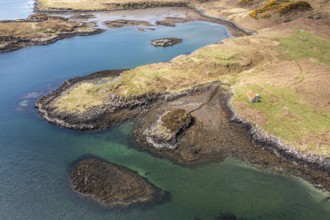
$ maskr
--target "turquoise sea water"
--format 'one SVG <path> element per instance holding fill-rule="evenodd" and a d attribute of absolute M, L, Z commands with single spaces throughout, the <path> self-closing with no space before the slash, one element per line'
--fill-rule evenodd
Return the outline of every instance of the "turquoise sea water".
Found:
<path fill-rule="evenodd" d="M 169 60 L 177 55 L 188 53 L 202 46 L 219 41 L 229 36 L 224 27 L 204 22 L 190 22 L 174 27 L 157 27 L 156 31 L 137 32 L 134 27 L 110 30 L 99 35 L 66 39 L 50 45 L 30 47 L 21 50 L 0 55 L 0 219 L 154 219 L 214 219 L 222 213 L 231 213 L 242 219 L 299 219 L 326 220 L 330 219 L 330 202 L 326 198 L 327 194 L 317 190 L 307 183 L 295 177 L 285 176 L 256 169 L 240 161 L 228 159 L 221 163 L 213 163 L 193 168 L 179 166 L 166 159 L 159 158 L 138 150 L 131 138 L 132 123 L 128 122 L 114 128 L 103 131 L 78 132 L 58 127 L 39 118 L 37 112 L 34 108 L 35 98 L 31 98 L 37 93 L 47 92 L 57 86 L 66 79 L 105 69 L 129 68 L 144 64 Z M 170 201 L 152 207 L 123 210 L 110 209 L 99 205 L 91 200 L 80 196 L 71 190 L 69 182 L 69 169 L 73 162 L 87 154 L 94 155 L 137 171 L 159 187 L 171 193 Z M 179 37 L 184 39 L 184 43 L 168 48 L 155 48 L 149 45 L 149 40 L 161 37 Z"/>

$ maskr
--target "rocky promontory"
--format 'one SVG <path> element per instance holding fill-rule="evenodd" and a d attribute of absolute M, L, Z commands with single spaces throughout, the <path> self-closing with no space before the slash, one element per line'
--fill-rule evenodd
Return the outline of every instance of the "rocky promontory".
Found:
<path fill-rule="evenodd" d="M 141 205 L 143 204 L 159 202 L 164 200 L 168 194 L 155 186 L 139 175 L 135 172 L 126 168 L 93 157 L 91 158 L 83 159 L 76 164 L 70 175 L 72 186 L 74 190 L 80 193 L 91 197 L 101 203 L 113 207 L 127 207 L 133 205 Z"/>
<path fill-rule="evenodd" d="M 34 14 L 23 20 L 5 21 L 0 21 L 0 52 L 7 52 L 23 48 L 28 46 L 37 45 L 43 45 L 55 42 L 61 39 L 79 35 L 80 36 L 90 35 L 100 33 L 104 31 L 96 27 L 95 23 L 89 23 L 73 21 L 67 18 L 59 16 L 51 16 L 44 14 Z"/>
<path fill-rule="evenodd" d="M 178 44 L 182 42 L 182 39 L 176 38 L 160 38 L 162 39 L 157 39 L 153 40 L 150 42 L 153 46 L 158 47 L 165 47 L 172 46 L 176 44 Z"/>

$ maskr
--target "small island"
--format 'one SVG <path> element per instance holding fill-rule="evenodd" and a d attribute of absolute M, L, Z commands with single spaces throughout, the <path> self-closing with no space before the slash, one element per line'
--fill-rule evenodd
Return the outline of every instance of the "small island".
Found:
<path fill-rule="evenodd" d="M 105 25 L 110 28 L 117 28 L 129 26 L 154 26 L 147 21 L 139 20 L 133 20 L 117 19 L 119 20 L 108 21 L 104 22 Z"/>
<path fill-rule="evenodd" d="M 80 161 L 75 165 L 70 175 L 72 186 L 74 190 L 80 193 L 91 197 L 103 204 L 112 207 L 126 207 L 139 204 L 139 205 L 163 201 L 168 193 L 161 190 L 133 171 L 128 169 L 97 158 L 91 157 L 92 158 L 87 158 Z"/>
<path fill-rule="evenodd" d="M 182 39 L 176 38 L 163 38 L 161 39 L 156 39 L 151 41 L 151 44 L 156 47 L 165 47 L 172 46 L 178 44 L 182 42 Z"/>

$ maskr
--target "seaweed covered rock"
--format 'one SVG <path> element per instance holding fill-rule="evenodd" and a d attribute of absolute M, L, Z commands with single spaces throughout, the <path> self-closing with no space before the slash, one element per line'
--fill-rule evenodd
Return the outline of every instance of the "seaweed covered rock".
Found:
<path fill-rule="evenodd" d="M 143 204 L 153 202 L 159 202 L 165 198 L 166 193 L 161 190 L 133 171 L 123 167 L 104 161 L 100 159 L 91 157 L 80 161 L 76 164 L 70 175 L 73 189 L 81 193 L 92 197 L 103 204 L 113 207 L 127 207 L 134 204 Z"/>
<path fill-rule="evenodd" d="M 178 140 L 178 136 L 184 132 L 188 128 L 189 128 L 193 121 L 191 114 L 182 109 L 176 109 L 165 112 L 163 115 L 162 114 L 159 118 L 151 127 L 150 129 L 145 130 L 144 135 L 145 133 L 147 142 L 156 148 L 160 149 L 162 148 L 173 149 L 177 148 Z"/>
<path fill-rule="evenodd" d="M 172 46 L 174 45 L 182 42 L 182 39 L 176 38 L 163 38 L 161 39 L 156 39 L 151 41 L 151 44 L 156 47 L 165 47 Z"/>

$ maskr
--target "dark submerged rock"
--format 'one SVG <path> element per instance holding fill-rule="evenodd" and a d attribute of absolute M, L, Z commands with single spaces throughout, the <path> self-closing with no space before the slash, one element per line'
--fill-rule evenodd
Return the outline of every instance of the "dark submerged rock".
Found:
<path fill-rule="evenodd" d="M 167 193 L 161 190 L 133 171 L 100 159 L 91 157 L 82 160 L 77 163 L 71 173 L 70 177 L 73 189 L 85 195 L 90 196 L 103 204 L 113 207 L 127 207 L 133 205 L 140 204 L 140 205 L 148 203 L 163 201 Z"/>
<path fill-rule="evenodd" d="M 156 39 L 151 41 L 151 44 L 156 47 L 165 47 L 172 46 L 176 44 L 178 44 L 182 42 L 182 39 L 176 38 L 164 38 L 160 39 Z"/>

